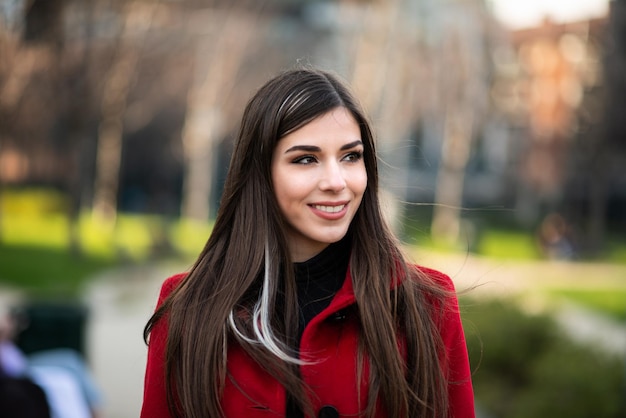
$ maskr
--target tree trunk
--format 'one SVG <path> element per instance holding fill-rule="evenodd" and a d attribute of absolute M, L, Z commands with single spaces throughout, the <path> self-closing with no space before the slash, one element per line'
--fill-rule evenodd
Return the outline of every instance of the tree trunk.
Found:
<path fill-rule="evenodd" d="M 440 163 L 437 174 L 431 234 L 435 240 L 441 240 L 448 244 L 457 244 L 461 235 L 461 212 L 463 203 L 465 172 L 469 158 L 476 126 L 480 124 L 487 109 L 488 90 L 485 77 L 486 69 L 484 45 L 487 35 L 484 26 L 479 24 L 465 24 L 453 25 L 449 23 L 441 26 L 440 43 L 436 49 L 431 52 L 437 55 L 433 59 L 433 77 L 438 80 L 437 91 L 441 101 L 438 110 L 442 116 L 443 132 Z M 459 11 L 476 12 L 469 4 L 458 4 Z M 472 22 L 480 21 L 480 17 L 476 15 Z"/>
<path fill-rule="evenodd" d="M 435 202 L 431 230 L 432 236 L 450 244 L 456 243 L 460 237 L 461 227 L 461 209 L 463 197 L 465 170 L 469 157 L 472 138 L 473 122 L 469 109 L 456 109 L 448 112 L 445 117 L 445 123 L 441 162 L 438 170 L 435 194 Z"/>
<path fill-rule="evenodd" d="M 93 111 L 93 84 L 91 80 L 92 48 L 94 17 L 94 4 L 97 0 L 85 0 L 86 19 L 83 24 L 86 34 L 79 64 L 75 74 L 65 74 L 63 81 L 60 85 L 61 90 L 59 93 L 70 97 L 64 100 L 68 107 L 65 111 L 68 129 L 67 135 L 70 149 L 68 150 L 72 164 L 66 179 L 66 186 L 69 203 L 67 207 L 67 223 L 70 251 L 79 256 L 82 252 L 80 229 L 80 217 L 83 200 L 83 185 L 84 179 L 89 177 L 84 173 L 83 151 L 89 136 L 89 121 Z"/>
<path fill-rule="evenodd" d="M 182 216 L 205 221 L 212 215 L 210 202 L 214 175 L 215 159 L 214 153 L 217 141 L 224 135 L 222 122 L 223 114 L 220 106 L 223 98 L 228 96 L 232 90 L 240 67 L 246 55 L 250 38 L 256 27 L 256 14 L 249 15 L 227 11 L 225 16 L 215 10 L 215 22 L 218 23 L 216 36 L 206 36 L 198 42 L 196 47 L 195 64 L 196 68 L 194 81 L 188 94 L 186 118 L 184 124 L 182 137 L 185 160 L 185 169 L 181 210 Z"/>
<path fill-rule="evenodd" d="M 122 152 L 124 116 L 126 109 L 128 96 L 146 34 L 150 30 L 155 4 L 148 4 L 130 3 L 126 12 L 125 24 L 119 39 L 119 44 L 113 64 L 105 78 L 104 89 L 101 110 L 101 120 L 98 131 L 98 140 L 96 164 L 96 176 L 94 188 L 93 215 L 101 220 L 111 224 L 115 223 L 117 211 L 117 200 Z M 131 30 L 141 30 L 138 42 L 134 45 L 129 42 L 127 34 Z M 147 24 L 138 29 L 132 25 L 137 19 L 144 20 Z"/>

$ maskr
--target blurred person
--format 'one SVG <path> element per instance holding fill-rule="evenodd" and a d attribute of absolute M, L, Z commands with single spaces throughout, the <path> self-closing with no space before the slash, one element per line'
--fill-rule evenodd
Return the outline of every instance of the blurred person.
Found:
<path fill-rule="evenodd" d="M 576 253 L 573 239 L 570 232 L 570 229 L 565 219 L 559 213 L 550 213 L 541 223 L 538 233 L 538 238 L 540 247 L 544 255 L 551 259 L 562 260 L 574 260 L 576 257 Z"/>
<path fill-rule="evenodd" d="M 27 378 L 15 377 L 8 376 L 0 370 L 0 415 L 4 418 L 50 418 L 50 411 L 45 394 L 41 388 L 31 380 Z"/>
<path fill-rule="evenodd" d="M 21 370 L 26 366 L 26 362 L 18 348 L 6 341 L 11 341 L 14 335 L 14 326 L 7 316 L 1 315 L 0 320 L 0 406 L 1 416 L 5 418 L 50 418 L 50 410 L 46 396 L 42 389 L 27 376 L 22 376 Z"/>
<path fill-rule="evenodd" d="M 337 76 L 323 71 L 305 68 L 286 71 L 266 83 L 251 99 L 244 111 L 214 229 L 191 271 L 170 277 L 163 283 L 156 311 L 143 330 L 148 349 L 141 418 L 192 417 L 324 417 L 357 416 L 401 418 L 416 417 L 474 418 L 473 394 L 467 351 L 452 280 L 442 273 L 408 263 L 382 216 L 378 193 L 377 157 L 371 127 L 354 97 Z"/>
<path fill-rule="evenodd" d="M 7 378 L 24 381 L 40 390 L 33 388 L 27 389 L 33 394 L 32 405 L 28 405 L 28 410 L 42 402 L 37 393 L 42 391 L 49 415 L 42 415 L 40 411 L 32 417 L 71 418 L 100 418 L 102 406 L 101 394 L 80 354 L 71 349 L 61 348 L 36 352 L 26 356 L 14 342 L 17 331 L 17 322 L 13 316 L 7 313 L 0 318 L 0 373 Z M 16 413 L 15 417 L 28 417 L 27 412 L 23 412 L 27 404 L 28 400 L 24 399 L 24 405 L 14 406 L 22 412 Z"/>

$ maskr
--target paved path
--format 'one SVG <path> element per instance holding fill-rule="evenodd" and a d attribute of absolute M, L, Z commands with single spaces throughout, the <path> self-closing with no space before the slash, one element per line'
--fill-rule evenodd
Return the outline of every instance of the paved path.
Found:
<path fill-rule="evenodd" d="M 555 319 L 574 341 L 590 344 L 594 347 L 602 349 L 607 352 L 622 357 L 626 359 L 626 326 L 623 324 L 592 311 L 576 305 L 564 303 L 557 311 L 555 315 Z"/>
<path fill-rule="evenodd" d="M 144 374 L 147 350 L 142 338 L 143 327 L 155 308 L 161 282 L 169 275 L 182 269 L 182 266 L 157 266 L 155 267 L 132 267 L 120 270 L 109 271 L 95 279 L 86 292 L 86 299 L 91 311 L 88 333 L 87 351 L 94 374 L 104 393 L 106 405 L 105 418 L 138 418 L 141 405 Z"/>

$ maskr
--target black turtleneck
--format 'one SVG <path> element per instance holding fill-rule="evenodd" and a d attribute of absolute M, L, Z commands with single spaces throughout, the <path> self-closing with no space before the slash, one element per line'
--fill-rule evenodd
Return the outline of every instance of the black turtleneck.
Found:
<path fill-rule="evenodd" d="M 306 261 L 299 263 L 294 263 L 298 302 L 300 315 L 299 322 L 299 338 L 308 323 L 328 306 L 336 292 L 343 286 L 349 261 L 351 246 L 351 239 L 346 236 L 337 243 L 333 243 L 317 255 Z"/>
<path fill-rule="evenodd" d="M 316 316 L 328 307 L 334 296 L 344 283 L 349 262 L 351 247 L 351 239 L 347 236 L 338 242 L 331 244 L 317 255 L 306 261 L 294 264 L 299 312 L 299 324 L 298 343 L 307 324 Z M 305 416 L 291 396 L 287 396 L 286 418 L 301 418 Z"/>

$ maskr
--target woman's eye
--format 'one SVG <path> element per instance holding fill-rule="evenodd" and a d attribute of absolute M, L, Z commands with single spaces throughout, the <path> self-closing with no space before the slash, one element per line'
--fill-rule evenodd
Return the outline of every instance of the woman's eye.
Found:
<path fill-rule="evenodd" d="M 306 155 L 297 158 L 293 160 L 293 163 L 300 164 L 311 164 L 316 162 L 316 160 L 314 156 Z"/>
<path fill-rule="evenodd" d="M 356 151 L 348 154 L 344 157 L 344 160 L 350 162 L 356 162 L 362 159 L 363 153 L 360 151 Z"/>

